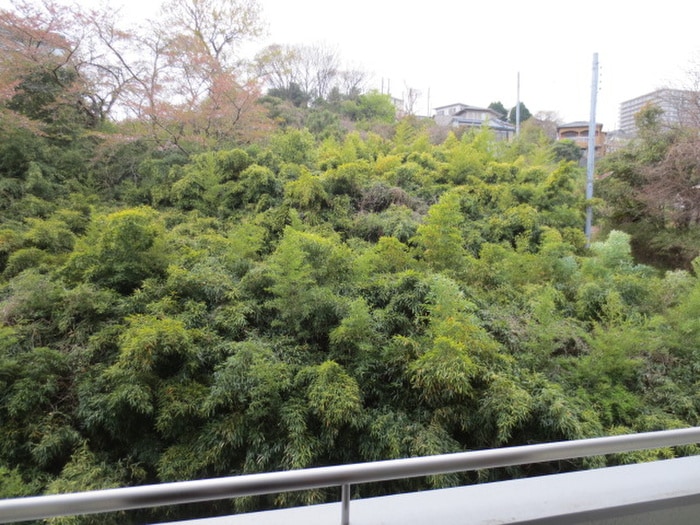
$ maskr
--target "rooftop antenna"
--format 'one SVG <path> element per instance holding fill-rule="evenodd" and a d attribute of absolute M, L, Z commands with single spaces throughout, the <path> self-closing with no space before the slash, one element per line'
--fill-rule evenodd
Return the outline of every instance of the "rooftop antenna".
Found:
<path fill-rule="evenodd" d="M 593 58 L 591 97 L 588 139 L 587 166 L 586 200 L 587 202 L 586 214 L 585 235 L 587 240 L 586 247 L 590 247 L 592 232 L 592 207 L 591 203 L 593 196 L 593 183 L 595 164 L 596 122 L 596 109 L 598 85 L 598 53 L 594 53 Z"/>

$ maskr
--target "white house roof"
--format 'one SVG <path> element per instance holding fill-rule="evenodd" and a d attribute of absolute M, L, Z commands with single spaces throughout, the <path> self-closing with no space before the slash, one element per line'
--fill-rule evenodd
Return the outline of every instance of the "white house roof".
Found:
<path fill-rule="evenodd" d="M 435 110 L 448 108 L 450 107 L 461 106 L 466 108 L 467 107 L 472 107 L 468 105 L 461 103 L 454 103 L 446 105 L 433 108 L 435 109 Z"/>

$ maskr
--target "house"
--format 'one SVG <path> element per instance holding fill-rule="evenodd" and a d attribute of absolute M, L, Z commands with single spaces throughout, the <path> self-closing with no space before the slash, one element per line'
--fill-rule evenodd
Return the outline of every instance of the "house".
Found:
<path fill-rule="evenodd" d="M 397 118 L 401 118 L 406 115 L 404 99 L 395 97 L 396 96 L 389 95 L 391 99 L 392 104 L 396 110 L 396 114 Z"/>
<path fill-rule="evenodd" d="M 586 158 L 588 149 L 589 129 L 590 129 L 589 122 L 585 121 L 577 121 L 557 126 L 557 140 L 561 140 L 566 139 L 571 140 L 577 144 L 583 151 L 583 158 Z M 599 157 L 605 154 L 606 150 L 605 144 L 606 140 L 606 133 L 602 132 L 603 124 L 596 122 L 595 139 L 594 145 L 595 149 L 595 156 Z"/>
<path fill-rule="evenodd" d="M 435 108 L 434 121 L 441 126 L 445 126 L 475 128 L 489 127 L 495 134 L 498 139 L 507 140 L 511 139 L 515 135 L 516 127 L 502 120 L 502 116 L 494 110 L 489 108 L 482 108 L 459 103 L 448 105 Z"/>

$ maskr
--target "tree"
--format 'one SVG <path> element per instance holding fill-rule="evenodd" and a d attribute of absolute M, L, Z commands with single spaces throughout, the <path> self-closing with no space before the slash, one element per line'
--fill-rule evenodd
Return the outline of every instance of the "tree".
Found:
<path fill-rule="evenodd" d="M 238 138 L 244 140 L 264 131 L 263 109 L 256 104 L 260 90 L 254 79 L 249 78 L 239 55 L 239 45 L 259 35 L 261 30 L 259 7 L 254 0 L 228 0 L 221 2 L 206 0 L 171 0 L 164 5 L 162 17 L 128 33 L 121 31 L 105 31 L 96 23 L 93 30 L 129 77 L 128 89 L 123 90 L 124 101 L 119 107 L 123 117 L 128 119 L 130 134 L 144 133 L 162 147 L 176 147 L 187 153 L 203 145 L 221 145 Z"/>
<path fill-rule="evenodd" d="M 325 109 L 311 111 L 306 120 L 306 125 L 309 131 L 318 139 L 334 138 L 339 139 L 343 136 L 344 132 L 338 114 Z"/>
<path fill-rule="evenodd" d="M 323 340 L 327 338 L 330 327 L 337 322 L 339 298 L 333 292 L 334 286 L 340 284 L 347 275 L 348 262 L 346 249 L 335 241 L 313 234 L 305 234 L 289 227 L 285 229 L 284 236 L 268 263 L 270 284 L 266 290 L 274 297 L 268 302 L 268 306 L 278 312 L 273 323 L 285 332 L 307 340 Z"/>
<path fill-rule="evenodd" d="M 519 102 L 520 114 L 520 123 L 521 123 L 529 119 L 532 115 L 523 102 Z M 508 120 L 511 124 L 515 124 L 517 115 L 516 106 L 514 106 L 508 114 Z"/>
<path fill-rule="evenodd" d="M 303 88 L 314 100 L 325 100 L 333 86 L 340 67 L 339 54 L 337 50 L 318 44 L 301 48 L 300 52 L 301 62 L 300 80 Z"/>
<path fill-rule="evenodd" d="M 583 155 L 582 150 L 573 140 L 566 139 L 555 142 L 552 146 L 552 149 L 557 160 L 579 162 Z"/>
<path fill-rule="evenodd" d="M 403 94 L 404 101 L 403 102 L 403 110 L 406 115 L 415 115 L 416 107 L 417 102 L 421 94 L 421 92 L 415 88 L 409 86 L 405 83 L 405 90 Z"/>
<path fill-rule="evenodd" d="M 367 93 L 361 95 L 355 100 L 348 100 L 343 105 L 343 113 L 348 116 L 351 120 L 358 121 L 377 121 L 387 123 L 393 123 L 396 117 L 396 109 L 389 96 L 375 91 Z"/>
<path fill-rule="evenodd" d="M 188 151 L 198 144 L 220 144 L 234 137 L 246 139 L 264 131 L 263 110 L 256 103 L 260 91 L 254 80 L 248 77 L 239 55 L 239 44 L 259 35 L 261 30 L 259 7 L 254 0 L 169 0 L 158 22 L 127 30 L 121 27 L 114 11 L 81 9 L 77 6 L 66 7 L 53 0 L 43 0 L 39 4 L 18 0 L 13 11 L 0 11 L 0 45 L 4 51 L 0 61 L 0 100 L 7 100 L 9 108 L 29 118 L 54 124 L 75 121 L 81 126 L 96 128 L 111 119 L 130 120 L 130 134 L 146 133 L 160 145 Z"/>
<path fill-rule="evenodd" d="M 191 141 L 200 137 L 218 144 L 233 136 L 251 120 L 260 120 L 256 114 L 257 87 L 254 82 L 247 81 L 240 63 L 238 47 L 243 42 L 259 35 L 261 30 L 259 5 L 253 0 L 227 0 L 220 2 L 209 0 L 171 0 L 163 6 L 164 17 L 151 33 L 159 37 L 153 40 L 152 50 L 162 53 L 162 69 L 151 70 L 151 75 L 156 74 L 156 93 L 155 106 L 151 107 L 152 117 L 163 123 L 158 126 L 169 131 L 167 139 L 178 141 L 184 132 Z"/>
<path fill-rule="evenodd" d="M 414 242 L 423 249 L 422 256 L 434 270 L 448 272 L 452 274 L 459 274 L 465 267 L 467 253 L 463 245 L 461 226 L 464 220 L 460 208 L 460 192 L 452 191 L 443 195 L 438 203 L 432 206 L 428 212 L 425 222 L 418 227 Z"/>
<path fill-rule="evenodd" d="M 500 101 L 496 101 L 498 102 L 493 102 L 489 104 L 488 108 L 493 110 L 497 112 L 502 120 L 506 120 L 508 116 L 508 111 Z"/>
<path fill-rule="evenodd" d="M 605 210 L 609 227 L 629 232 L 633 236 L 632 243 L 634 253 L 644 261 L 665 266 L 689 268 L 692 260 L 698 255 L 697 240 L 699 234 L 700 200 L 696 186 L 700 183 L 699 172 L 700 160 L 696 152 L 700 139 L 696 129 L 669 129 L 662 125 L 662 110 L 656 106 L 650 105 L 643 108 L 635 117 L 639 136 L 626 147 L 607 156 L 601 163 L 601 170 L 609 174 L 598 184 L 599 194 L 609 205 Z"/>
<path fill-rule="evenodd" d="M 276 44 L 267 47 L 256 56 L 257 71 L 269 89 L 268 94 L 292 100 L 288 95 L 294 94 L 294 100 L 315 105 L 329 100 L 331 93 L 335 90 L 343 93 L 356 95 L 363 78 L 362 73 L 355 71 L 342 72 L 340 68 L 340 57 L 338 51 L 320 44 L 301 46 L 284 46 Z"/>
<path fill-rule="evenodd" d="M 0 95 L 9 108 L 31 119 L 53 124 L 60 119 L 78 119 L 78 113 L 84 118 L 84 125 L 96 124 L 104 120 L 105 107 L 96 107 L 90 103 L 90 89 L 88 73 L 91 69 L 88 46 L 82 43 L 83 29 L 79 20 L 84 14 L 49 0 L 44 0 L 40 3 L 16 2 L 13 10 L 0 10 L 0 47 L 3 51 L 0 61 Z"/>
<path fill-rule="evenodd" d="M 176 35 L 182 35 L 195 49 L 190 51 L 203 54 L 212 60 L 204 66 L 214 68 L 231 68 L 237 65 L 239 59 L 237 46 L 248 40 L 261 34 L 260 7 L 256 0 L 168 0 L 162 8 L 164 26 L 168 28 L 169 34 L 176 38 Z"/>
<path fill-rule="evenodd" d="M 93 224 L 91 230 L 86 238 L 82 239 L 78 248 L 72 255 L 67 265 L 67 272 L 74 278 L 85 278 L 93 282 L 113 289 L 121 293 L 128 294 L 138 287 L 145 279 L 164 275 L 167 263 L 167 254 L 164 243 L 162 225 L 157 222 L 154 211 L 146 208 L 124 210 L 110 214 Z"/>
<path fill-rule="evenodd" d="M 360 69 L 344 69 L 339 72 L 338 77 L 338 91 L 348 97 L 353 98 L 358 96 L 365 91 L 365 84 L 367 81 L 367 73 Z"/>
<path fill-rule="evenodd" d="M 640 201 L 646 205 L 646 212 L 651 216 L 656 216 L 665 224 L 681 230 L 700 226 L 700 163 L 700 157 L 698 153 L 699 137 L 690 135 L 677 140 L 669 147 L 663 160 L 653 165 L 646 166 L 643 170 L 644 183 L 637 194 Z"/>
<path fill-rule="evenodd" d="M 295 208 L 302 212 L 311 216 L 306 219 L 308 220 L 318 219 L 321 212 L 329 206 L 329 197 L 324 187 L 320 177 L 312 175 L 309 171 L 304 171 L 298 179 L 289 182 L 284 186 L 285 201 Z"/>
<path fill-rule="evenodd" d="M 561 121 L 560 117 L 556 112 L 548 111 L 538 111 L 531 119 L 527 119 L 530 125 L 537 125 L 546 135 L 550 139 L 554 141 L 557 137 L 557 128 Z"/>
<path fill-rule="evenodd" d="M 291 82 L 288 87 L 282 88 L 272 88 L 268 90 L 268 96 L 275 97 L 291 102 L 296 107 L 306 107 L 309 101 L 309 97 L 296 82 Z"/>
<path fill-rule="evenodd" d="M 258 74 L 268 89 L 268 93 L 272 91 L 283 93 L 290 89 L 293 84 L 302 92 L 304 92 L 299 85 L 297 77 L 296 64 L 298 60 L 298 52 L 295 47 L 276 44 L 272 44 L 259 52 L 254 59 Z"/>

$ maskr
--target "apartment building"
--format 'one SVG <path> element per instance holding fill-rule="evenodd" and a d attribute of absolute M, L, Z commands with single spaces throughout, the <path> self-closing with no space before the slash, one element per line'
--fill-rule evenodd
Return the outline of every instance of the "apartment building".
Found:
<path fill-rule="evenodd" d="M 635 135 L 637 130 L 634 116 L 647 105 L 654 105 L 663 111 L 661 118 L 662 123 L 669 127 L 678 126 L 690 126 L 698 124 L 700 105 L 699 93 L 693 91 L 673 89 L 660 89 L 620 103 L 620 130 L 627 134 Z"/>

